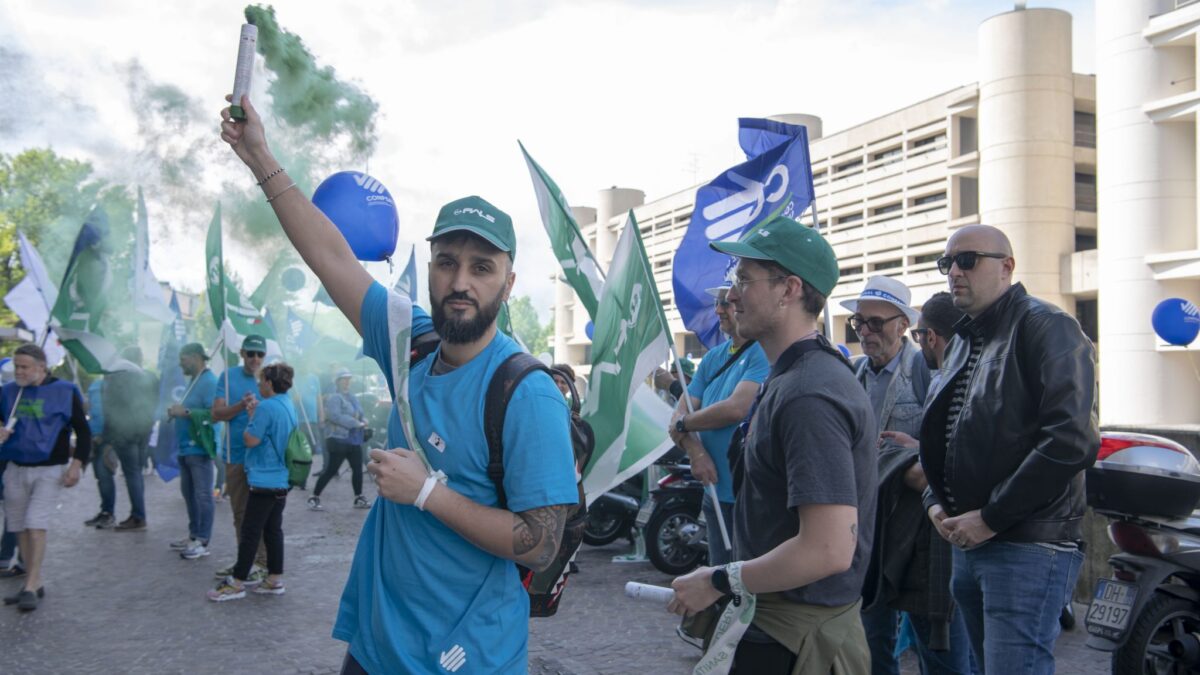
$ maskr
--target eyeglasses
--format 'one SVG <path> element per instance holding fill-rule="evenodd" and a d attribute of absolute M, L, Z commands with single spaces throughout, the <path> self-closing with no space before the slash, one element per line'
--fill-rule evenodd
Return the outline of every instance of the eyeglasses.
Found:
<path fill-rule="evenodd" d="M 243 351 L 245 358 L 265 358 L 266 353 L 262 351 Z"/>
<path fill-rule="evenodd" d="M 995 253 L 976 251 L 964 251 L 951 256 L 943 256 L 937 260 L 937 266 L 940 273 L 944 275 L 948 275 L 952 266 L 956 264 L 960 270 L 966 271 L 974 268 L 980 257 L 1000 259 L 1007 259 L 1009 255 L 1002 253 Z"/>
<path fill-rule="evenodd" d="M 735 279 L 732 283 L 733 287 L 737 289 L 740 294 L 744 292 L 746 286 L 756 282 L 783 279 L 787 278 L 787 275 L 779 275 L 775 276 L 756 279 Z"/>
<path fill-rule="evenodd" d="M 864 326 L 870 329 L 874 333 L 880 333 L 886 324 L 906 315 L 900 313 L 886 319 L 878 317 L 865 318 L 858 314 L 854 314 L 848 319 L 847 323 L 856 333 L 860 333 Z"/>
<path fill-rule="evenodd" d="M 925 328 L 915 328 L 910 331 L 910 334 L 913 341 L 917 343 L 923 343 L 931 329 Z"/>

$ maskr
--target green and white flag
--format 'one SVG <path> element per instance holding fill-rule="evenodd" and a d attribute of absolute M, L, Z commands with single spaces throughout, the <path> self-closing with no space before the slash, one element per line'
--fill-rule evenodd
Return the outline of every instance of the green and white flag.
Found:
<path fill-rule="evenodd" d="M 138 193 L 133 272 L 130 281 L 130 288 L 134 309 L 146 316 L 165 324 L 172 324 L 176 319 L 176 313 L 171 310 L 161 287 L 150 266 L 149 256 L 148 216 L 142 191 L 139 186 Z"/>
<path fill-rule="evenodd" d="M 206 274 L 207 290 L 212 318 L 224 341 L 226 352 L 236 355 L 245 336 L 255 334 L 263 336 L 267 343 L 267 359 L 283 355 L 273 327 L 265 321 L 261 311 L 245 298 L 224 269 L 221 224 L 221 211 L 219 203 L 208 230 L 206 246 Z"/>
<path fill-rule="evenodd" d="M 631 414 L 637 393 L 647 375 L 665 360 L 669 347 L 666 324 L 636 222 L 630 212 L 616 248 L 594 321 L 591 375 L 581 414 L 595 432 L 595 453 L 584 473 L 584 492 L 589 495 L 598 495 L 648 466 L 658 455 L 644 450 L 652 442 Z M 665 420 L 657 427 L 658 434 L 664 434 Z"/>
<path fill-rule="evenodd" d="M 562 268 L 568 284 L 572 286 L 590 317 L 595 318 L 604 282 L 599 266 L 588 246 L 562 192 L 549 176 L 528 154 L 523 145 L 519 143 L 530 172 L 543 223 L 551 242 L 552 249 Z"/>
<path fill-rule="evenodd" d="M 55 329 L 63 345 L 89 373 L 97 374 L 138 368 L 133 364 L 120 358 L 118 349 L 103 336 L 101 325 L 112 280 L 107 258 L 108 221 L 105 212 L 97 206 L 87 217 L 78 234 L 51 314 Z"/>

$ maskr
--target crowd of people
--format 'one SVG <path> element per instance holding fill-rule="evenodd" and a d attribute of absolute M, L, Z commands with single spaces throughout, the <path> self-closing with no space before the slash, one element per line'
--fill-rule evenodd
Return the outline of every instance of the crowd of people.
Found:
<path fill-rule="evenodd" d="M 726 523 L 730 542 L 710 531 L 708 564 L 674 581 L 669 609 L 685 617 L 679 631 L 714 651 L 718 614 L 749 599 L 754 612 L 725 664 L 735 673 L 897 673 L 896 644 L 901 635 L 913 644 L 924 673 L 1053 673 L 1059 611 L 1068 602 L 1084 556 L 1082 473 L 1098 452 L 1094 348 L 1072 316 L 1028 294 L 1013 278 L 1016 261 L 1005 234 L 985 224 L 960 228 L 937 263 L 949 286 L 915 310 L 909 289 L 899 280 L 876 275 L 845 306 L 864 356 L 851 362 L 820 330 L 819 319 L 840 278 L 837 257 L 821 234 L 786 217 L 774 217 L 740 240 L 711 244 L 736 260 L 727 284 L 708 290 L 725 339 L 693 369 L 674 363 L 679 382 L 661 372 L 654 377 L 675 403 L 668 433 L 710 489 L 702 506 L 708 524 Z M 223 472 L 238 541 L 237 558 L 207 595 L 213 601 L 284 592 L 283 513 L 291 487 L 286 457 L 295 435 L 323 430 L 325 464 L 306 505 L 321 510 L 321 495 L 344 462 L 350 465 L 355 507 L 369 508 L 337 612 L 333 636 L 347 643 L 342 673 L 525 672 L 530 602 L 517 569 L 538 573 L 554 560 L 579 499 L 579 469 L 572 454 L 569 367 L 524 376 L 509 390 L 501 439 L 487 438 L 484 402 L 493 373 L 521 347 L 497 329 L 497 316 L 515 281 L 516 236 L 509 216 L 477 195 L 452 201 L 439 211 L 430 237 L 429 314 L 398 297 L 366 274 L 336 228 L 296 187 L 272 154 L 253 104 L 243 99 L 244 121 L 223 113 L 222 138 L 253 173 L 293 245 L 358 332 L 390 385 L 404 375 L 396 338 L 411 333 L 416 350 L 407 374 L 412 418 L 391 411 L 385 449 L 370 450 L 367 466 L 381 498 L 371 505 L 362 493 L 363 447 L 369 427 L 344 369 L 333 376 L 334 391 L 308 411 L 302 383 L 287 363 L 265 365 L 266 341 L 249 335 L 240 347 L 241 362 L 214 376 L 202 346 L 189 343 L 179 354 L 189 389 L 172 407 L 189 533 L 173 545 L 188 560 L 208 556 L 220 435 L 228 436 Z M 141 477 L 146 419 L 102 413 L 138 405 L 157 385 L 146 376 L 110 374 L 92 399 L 91 420 L 81 391 L 48 373 L 42 350 L 26 344 L 15 352 L 16 383 L 0 389 L 6 522 L 0 564 L 19 550 L 26 582 L 4 602 L 28 611 L 45 595 L 40 569 L 56 491 L 75 484 L 85 463 L 94 463 L 102 499 L 95 526 L 140 530 L 146 523 Z M 115 522 L 113 465 L 120 463 L 131 503 L 129 518 Z M 488 450 L 502 441 L 502 462 Z"/>

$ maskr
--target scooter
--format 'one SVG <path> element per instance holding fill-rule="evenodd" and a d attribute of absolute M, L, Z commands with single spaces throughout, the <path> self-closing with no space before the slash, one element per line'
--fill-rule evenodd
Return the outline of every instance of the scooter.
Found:
<path fill-rule="evenodd" d="M 595 499 L 589 507 L 583 537 L 584 543 L 593 546 L 603 546 L 611 543 L 621 537 L 632 538 L 632 530 L 640 508 L 644 482 L 643 474 L 637 474 Z"/>
<path fill-rule="evenodd" d="M 1095 593 L 1084 619 L 1089 634 L 1087 646 L 1112 653 L 1112 674 L 1121 675 L 1200 672 L 1200 511 L 1194 511 L 1200 498 L 1200 464 L 1182 445 L 1154 435 L 1105 433 L 1097 463 L 1086 475 L 1089 506 L 1109 519 L 1108 535 L 1120 552 L 1109 558 L 1113 578 L 1098 580 Z"/>
<path fill-rule="evenodd" d="M 684 574 L 705 563 L 708 555 L 707 528 L 701 513 L 701 506 L 704 494 L 704 485 L 692 475 L 690 465 L 685 463 L 666 464 L 667 475 L 658 481 L 657 487 L 650 493 L 653 505 L 644 527 L 647 556 L 655 568 L 667 574 L 676 575 Z"/>

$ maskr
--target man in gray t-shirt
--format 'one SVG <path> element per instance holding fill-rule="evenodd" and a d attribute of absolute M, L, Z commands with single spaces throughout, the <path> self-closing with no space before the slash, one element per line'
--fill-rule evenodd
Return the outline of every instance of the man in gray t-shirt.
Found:
<path fill-rule="evenodd" d="M 859 612 L 861 588 L 869 560 L 877 489 L 876 424 L 869 400 L 844 358 L 819 334 L 817 318 L 838 280 L 838 262 L 830 245 L 815 231 L 787 217 L 776 217 L 757 227 L 741 241 L 712 243 L 714 249 L 737 257 L 736 279 L 726 298 L 734 306 L 741 336 L 758 341 L 773 369 L 751 418 L 741 459 L 732 459 L 736 497 L 734 518 L 735 562 L 718 568 L 704 567 L 674 581 L 675 598 L 668 607 L 678 613 L 702 611 L 724 596 L 731 596 L 734 608 L 750 593 L 756 601 L 753 622 L 737 642 L 731 673 L 868 673 L 870 660 Z M 714 639 L 713 661 L 722 656 L 730 638 L 726 634 Z"/>

